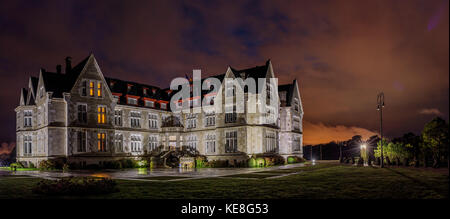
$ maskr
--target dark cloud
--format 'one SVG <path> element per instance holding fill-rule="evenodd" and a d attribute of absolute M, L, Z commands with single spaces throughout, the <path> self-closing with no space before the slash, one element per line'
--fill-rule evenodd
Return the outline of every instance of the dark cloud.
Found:
<path fill-rule="evenodd" d="M 375 109 L 377 92 L 382 91 L 386 93 L 385 130 L 389 136 L 396 136 L 408 131 L 418 132 L 433 115 L 416 113 L 423 109 L 437 109 L 448 120 L 449 75 L 448 12 L 448 1 L 432 0 L 390 1 L 350 1 L 207 1 L 6 1 L 0 7 L 0 73 L 1 77 L 0 110 L 0 140 L 9 141 L 15 139 L 14 108 L 18 104 L 20 88 L 26 86 L 29 75 L 36 75 L 40 67 L 54 70 L 56 64 L 61 64 L 67 55 L 73 56 L 76 63 L 93 51 L 105 75 L 157 85 L 169 85 L 171 78 L 191 72 L 193 68 L 201 68 L 203 74 L 209 75 L 223 73 L 228 65 L 238 68 L 260 65 L 270 58 L 281 83 L 289 83 L 296 77 L 300 83 L 306 120 L 313 124 L 323 123 L 333 127 L 358 127 L 365 130 L 378 130 L 378 115 Z"/>

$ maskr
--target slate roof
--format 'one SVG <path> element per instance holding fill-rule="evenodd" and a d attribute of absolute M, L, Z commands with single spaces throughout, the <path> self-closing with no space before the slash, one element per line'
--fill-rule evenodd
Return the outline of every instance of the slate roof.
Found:
<path fill-rule="evenodd" d="M 285 102 L 280 99 L 281 104 L 285 106 L 291 106 L 292 98 L 294 90 L 294 86 L 296 82 L 296 80 L 294 80 L 293 83 L 289 84 L 281 85 L 278 86 L 278 90 L 279 94 L 284 91 L 286 92 L 286 102 Z"/>
<path fill-rule="evenodd" d="M 126 96 L 133 96 L 138 97 L 138 106 L 144 106 L 144 98 L 157 100 L 154 107 L 159 108 L 158 101 L 164 102 L 165 101 L 170 101 L 172 95 L 176 93 L 167 88 L 162 88 L 155 86 L 129 81 L 106 77 L 105 78 L 108 86 L 113 94 L 114 95 L 119 97 L 119 104 L 127 104 Z M 46 91 L 53 92 L 53 97 L 62 98 L 64 92 L 70 92 L 76 81 L 79 75 L 87 63 L 91 55 L 89 55 L 68 72 L 62 73 L 49 72 L 42 69 L 42 73 L 44 84 Z M 240 77 L 244 79 L 251 77 L 256 79 L 259 78 L 265 78 L 270 64 L 270 59 L 265 64 L 265 65 L 239 70 L 230 67 L 235 77 Z M 279 90 L 288 90 L 287 95 L 290 99 L 292 94 L 293 84 L 283 85 L 279 86 Z M 201 83 L 208 78 L 213 77 L 219 79 L 222 83 L 225 76 L 225 74 L 218 74 L 220 75 L 211 76 L 201 79 Z M 35 89 L 36 89 L 38 81 L 37 77 L 31 77 L 32 83 L 35 84 Z M 211 91 L 207 90 L 202 90 L 202 96 Z M 144 93 L 144 89 L 146 89 L 147 93 Z"/>

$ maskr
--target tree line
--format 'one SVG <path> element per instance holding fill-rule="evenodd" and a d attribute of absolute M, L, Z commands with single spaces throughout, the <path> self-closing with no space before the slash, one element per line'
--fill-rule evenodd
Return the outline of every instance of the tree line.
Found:
<path fill-rule="evenodd" d="M 379 165 L 381 156 L 381 143 L 383 146 L 383 154 L 385 165 L 396 165 L 434 167 L 450 166 L 449 159 L 449 126 L 447 122 L 441 118 L 437 117 L 426 124 L 419 135 L 409 132 L 400 137 L 391 139 L 383 138 L 383 142 L 378 135 L 372 136 L 365 142 L 359 134 L 346 141 L 342 141 L 338 142 L 334 141 L 326 144 L 304 146 L 303 151 L 304 157 L 308 159 L 339 160 L 346 163 L 355 163 L 355 159 L 360 158 L 362 149 L 367 152 L 363 154 L 364 161 L 373 162 Z M 361 147 L 363 144 L 365 147 Z"/>

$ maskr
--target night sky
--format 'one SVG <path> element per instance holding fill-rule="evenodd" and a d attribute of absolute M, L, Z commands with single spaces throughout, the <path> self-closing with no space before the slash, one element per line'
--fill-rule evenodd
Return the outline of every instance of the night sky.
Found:
<path fill-rule="evenodd" d="M 10 142 L 15 140 L 15 116 L 14 109 L 19 103 L 20 88 L 27 86 L 29 75 L 37 76 L 40 67 L 54 72 L 56 64 L 64 64 L 65 56 L 72 56 L 74 65 L 93 52 L 105 76 L 136 81 L 167 88 L 172 78 L 192 74 L 192 69 L 201 69 L 204 76 L 224 73 L 229 65 L 238 69 L 262 65 L 270 58 L 274 66 L 274 70 L 281 83 L 290 83 L 295 77 L 299 82 L 304 111 L 304 138 L 305 144 L 347 139 L 356 134 L 367 137 L 379 131 L 379 117 L 376 108 L 377 92 L 384 91 L 386 98 L 386 106 L 384 112 L 384 131 L 389 138 L 411 131 L 418 134 L 426 122 L 439 115 L 448 121 L 449 109 L 449 0 L 361 1 L 194 1 L 59 1 L 15 1 L 0 1 L 0 142 Z"/>

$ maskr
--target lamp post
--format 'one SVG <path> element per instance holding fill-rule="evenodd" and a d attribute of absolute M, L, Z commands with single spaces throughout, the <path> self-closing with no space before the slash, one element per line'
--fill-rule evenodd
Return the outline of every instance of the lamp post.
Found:
<path fill-rule="evenodd" d="M 382 92 L 378 94 L 377 99 L 377 110 L 380 111 L 380 132 L 381 138 L 380 142 L 381 150 L 381 162 L 380 167 L 383 168 L 384 166 L 383 148 L 383 140 L 382 123 L 382 111 L 385 105 L 384 102 L 384 93 Z"/>
<path fill-rule="evenodd" d="M 365 143 L 364 143 L 360 145 L 360 157 L 364 159 L 365 162 L 367 162 L 367 147 Z"/>

